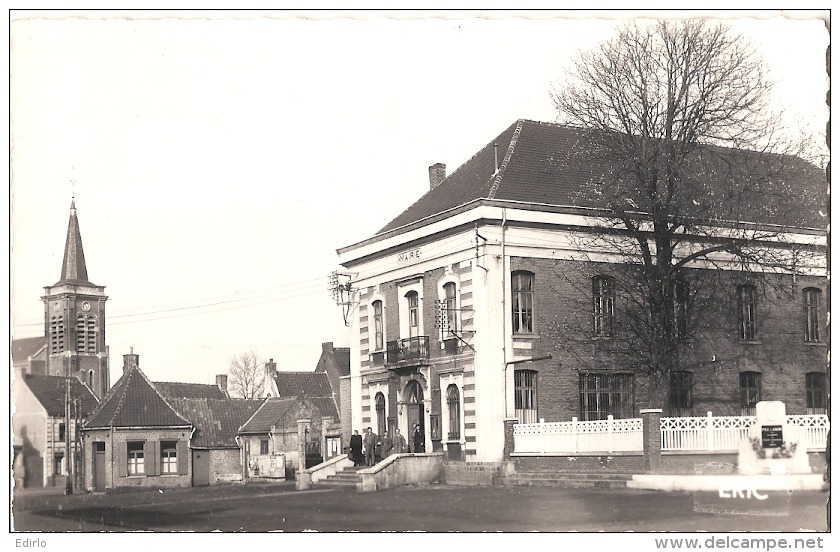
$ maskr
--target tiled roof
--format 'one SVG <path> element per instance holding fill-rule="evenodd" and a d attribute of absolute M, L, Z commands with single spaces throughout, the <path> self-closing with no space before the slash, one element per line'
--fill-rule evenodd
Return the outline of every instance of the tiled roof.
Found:
<path fill-rule="evenodd" d="M 341 376 L 346 376 L 350 375 L 350 349 L 346 347 L 340 347 L 338 348 L 334 348 L 333 353 L 335 364 Z"/>
<path fill-rule="evenodd" d="M 42 349 L 46 346 L 47 342 L 44 336 L 14 339 L 12 342 L 12 358 L 14 363 L 26 361 L 31 357 L 34 356 Z"/>
<path fill-rule="evenodd" d="M 66 383 L 69 379 L 71 387 L 71 398 L 79 398 L 82 418 L 86 418 L 96 409 L 98 402 L 95 396 L 87 386 L 74 377 L 65 377 L 28 374 L 24 376 L 24 380 L 33 394 L 45 409 L 49 416 L 58 417 L 65 415 L 65 405 Z"/>
<path fill-rule="evenodd" d="M 605 159 L 608 155 L 599 156 L 590 131 L 556 124 L 520 120 L 513 124 L 457 169 L 435 188 L 430 190 L 384 227 L 379 234 L 395 230 L 478 200 L 496 200 L 578 208 L 606 208 L 605 198 L 594 191 L 598 183 L 608 181 L 617 171 Z M 825 171 L 797 158 L 776 156 L 760 157 L 754 152 L 708 147 L 699 149 L 693 162 L 704 169 L 702 178 L 706 198 L 713 202 L 715 218 L 825 228 L 829 222 L 817 212 L 827 207 Z M 756 184 L 736 200 L 730 200 L 726 194 L 742 191 L 743 175 L 735 174 L 722 157 L 732 158 L 738 156 L 754 169 L 750 179 Z M 787 178 L 761 179 L 768 169 L 762 163 L 768 159 L 785 163 L 790 168 Z M 703 197 L 681 197 L 686 212 L 691 208 L 690 201 L 704 201 Z M 734 207 L 740 209 L 738 213 L 726 212 Z M 496 173 L 497 151 L 499 168 Z"/>
<path fill-rule="evenodd" d="M 121 377 L 109 391 L 87 423 L 85 427 L 186 427 L 192 425 L 169 404 L 139 368 L 132 368 Z"/>
<path fill-rule="evenodd" d="M 265 400 L 262 405 L 256 411 L 251 418 L 246 421 L 238 432 L 242 433 L 266 433 L 270 431 L 283 416 L 288 411 L 300 400 L 296 397 L 288 397 L 286 398 L 270 398 Z"/>
<path fill-rule="evenodd" d="M 205 398 L 181 398 L 169 400 L 173 406 L 189 420 L 196 428 L 190 443 L 193 448 L 239 448 L 235 438 L 239 429 L 256 411 L 263 404 L 262 400 L 237 399 L 233 398 L 216 399 Z"/>
<path fill-rule="evenodd" d="M 307 397 L 318 409 L 323 417 L 332 417 L 335 422 L 339 421 L 339 416 L 334 399 L 331 397 Z"/>
<path fill-rule="evenodd" d="M 304 394 L 307 398 L 320 397 L 332 397 L 332 388 L 328 377 L 325 372 L 291 372 L 277 371 L 275 377 L 275 381 L 278 389 L 279 397 L 296 397 Z"/>
<path fill-rule="evenodd" d="M 202 384 L 179 382 L 154 382 L 155 386 L 165 398 L 197 398 L 220 399 L 226 398 L 224 394 L 218 386 L 213 384 Z"/>

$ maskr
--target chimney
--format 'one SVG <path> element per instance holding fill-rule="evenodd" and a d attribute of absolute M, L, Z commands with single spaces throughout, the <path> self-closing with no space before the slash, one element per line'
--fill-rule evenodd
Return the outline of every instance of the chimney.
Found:
<path fill-rule="evenodd" d="M 123 373 L 126 374 L 131 370 L 135 368 L 139 368 L 139 355 L 133 353 L 133 347 L 130 347 L 130 354 L 123 355 L 124 360 Z"/>
<path fill-rule="evenodd" d="M 322 353 L 324 353 L 331 354 L 334 349 L 333 345 L 335 344 L 332 342 L 322 342 Z"/>
<path fill-rule="evenodd" d="M 216 384 L 221 391 L 225 397 L 229 397 L 227 386 L 228 378 L 227 374 L 216 374 Z"/>
<path fill-rule="evenodd" d="M 273 357 L 268 360 L 270 361 L 265 364 L 265 372 L 266 376 L 273 378 L 276 376 L 277 369 L 276 368 L 276 364 L 273 360 Z"/>
<path fill-rule="evenodd" d="M 430 190 L 436 188 L 442 181 L 446 179 L 446 165 L 442 163 L 437 163 L 429 167 L 429 172 Z"/>

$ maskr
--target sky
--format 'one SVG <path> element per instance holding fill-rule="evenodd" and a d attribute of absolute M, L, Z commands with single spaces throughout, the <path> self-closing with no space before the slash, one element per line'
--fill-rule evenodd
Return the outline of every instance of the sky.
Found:
<path fill-rule="evenodd" d="M 327 12 L 73 12 L 16 12 L 10 28 L 11 181 L 10 198 L 11 325 L 14 338 L 43 335 L 43 288 L 59 281 L 71 198 L 75 199 L 90 281 L 107 287 L 106 343 L 109 347 L 112 383 L 121 376 L 122 356 L 133 349 L 151 380 L 213 383 L 216 374 L 227 373 L 232 356 L 251 350 L 285 370 L 314 370 L 323 341 L 350 347 L 349 332 L 328 290 L 328 275 L 340 268 L 335 250 L 370 237 L 428 190 L 428 166 L 441 161 L 450 173 L 517 119 L 555 120 L 549 90 L 560 83 L 578 50 L 596 47 L 631 16 L 664 14 L 624 12 L 495 12 L 483 18 L 479 12 L 354 12 L 343 18 Z M 826 27 L 812 12 L 768 18 L 778 12 L 706 13 L 725 17 L 759 48 L 778 87 L 777 104 L 792 113 L 792 120 L 818 134 L 825 130 Z"/>

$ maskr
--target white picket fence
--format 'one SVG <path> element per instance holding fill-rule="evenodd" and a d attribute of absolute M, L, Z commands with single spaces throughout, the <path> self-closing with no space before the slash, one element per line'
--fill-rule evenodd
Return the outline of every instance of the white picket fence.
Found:
<path fill-rule="evenodd" d="M 568 422 L 546 422 L 542 420 L 538 423 L 514 425 L 514 453 L 519 454 L 530 454 L 569 455 L 584 454 L 638 453 L 643 451 L 642 418 L 616 419 L 609 415 L 608 420 L 590 421 L 578 421 L 577 417 Z M 687 452 L 733 452 L 738 450 L 739 443 L 747 436 L 749 428 L 756 423 L 756 417 L 740 416 L 713 416 L 710 411 L 705 417 L 661 417 L 660 428 L 662 451 Z M 787 422 L 797 428 L 797 436 L 793 439 L 804 443 L 809 451 L 824 451 L 830 421 L 826 415 L 787 415 Z"/>
<path fill-rule="evenodd" d="M 727 416 L 715 417 L 709 411 L 705 417 L 675 417 L 661 418 L 660 426 L 662 450 L 688 452 L 698 451 L 721 452 L 733 452 L 738 450 L 739 444 L 748 434 L 749 428 L 757 422 L 755 416 Z M 787 415 L 788 424 L 795 427 L 796 434 L 789 439 L 804 443 L 809 451 L 825 450 L 829 421 L 827 415 Z"/>
<path fill-rule="evenodd" d="M 514 447 L 517 454 L 583 454 L 629 452 L 643 452 L 642 425 L 642 418 L 615 419 L 611 415 L 605 420 L 580 422 L 575 417 L 569 422 L 555 422 L 547 423 L 542 420 L 536 424 L 514 424 Z"/>

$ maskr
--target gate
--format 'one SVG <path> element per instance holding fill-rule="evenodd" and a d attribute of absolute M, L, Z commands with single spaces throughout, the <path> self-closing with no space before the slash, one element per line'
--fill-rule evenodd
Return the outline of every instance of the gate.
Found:
<path fill-rule="evenodd" d="M 309 440 L 305 443 L 305 466 L 307 469 L 323 462 L 323 457 L 321 451 L 320 438 Z"/>

